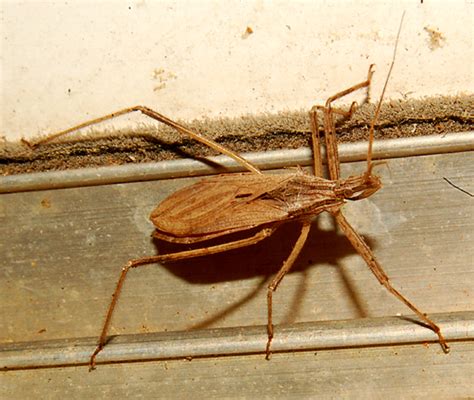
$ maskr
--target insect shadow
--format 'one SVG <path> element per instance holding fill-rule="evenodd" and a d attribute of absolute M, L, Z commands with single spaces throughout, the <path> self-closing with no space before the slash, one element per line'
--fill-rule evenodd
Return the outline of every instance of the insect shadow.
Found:
<path fill-rule="evenodd" d="M 223 310 L 187 328 L 200 329 L 209 327 L 223 318 L 238 310 L 242 306 L 253 299 L 266 289 L 270 279 L 280 267 L 298 236 L 300 226 L 296 223 L 286 223 L 279 227 L 273 235 L 256 245 L 213 255 L 163 264 L 161 267 L 183 280 L 192 284 L 214 284 L 223 282 L 240 281 L 257 277 L 262 277 L 259 283 L 248 293 Z M 357 254 L 345 236 L 333 229 L 325 230 L 319 228 L 315 221 L 312 225 L 308 240 L 289 274 L 301 273 L 301 279 L 292 301 L 288 315 L 283 318 L 282 322 L 289 324 L 295 322 L 300 313 L 305 293 L 308 289 L 307 272 L 311 269 L 326 265 L 334 266 L 342 279 L 345 291 L 353 303 L 357 317 L 362 318 L 368 316 L 357 290 L 353 286 L 346 271 L 339 262 L 348 255 Z M 172 253 L 179 245 L 157 239 L 153 240 L 159 254 Z M 223 239 L 212 241 L 212 244 L 219 244 Z M 232 235 L 234 239 L 238 239 L 240 235 Z M 373 246 L 373 240 L 366 240 Z"/>

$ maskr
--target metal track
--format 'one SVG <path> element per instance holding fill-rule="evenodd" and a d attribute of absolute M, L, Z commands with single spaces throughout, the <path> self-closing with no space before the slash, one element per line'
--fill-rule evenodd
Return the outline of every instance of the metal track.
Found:
<path fill-rule="evenodd" d="M 124 335 L 112 338 L 96 360 L 101 363 L 207 357 L 262 353 L 263 357 L 267 337 L 265 325 L 248 327 L 212 329 L 184 332 L 169 332 L 134 335 Z M 430 343 L 438 347 L 436 335 L 417 322 L 416 317 L 404 317 L 388 317 L 305 323 L 300 323 L 289 326 L 276 326 L 276 334 L 272 347 L 274 352 L 333 349 L 340 349 L 354 347 L 383 346 L 413 343 Z M 23 369 L 87 364 L 96 344 L 97 338 L 73 339 L 7 344 L 0 346 L 0 370 Z M 474 340 L 474 311 L 430 315 L 442 328 L 448 341 L 457 341 Z"/>
<path fill-rule="evenodd" d="M 98 185 L 174 178 L 189 176 L 199 176 L 218 173 L 243 171 L 241 167 L 233 160 L 226 156 L 209 157 L 208 162 L 187 159 L 109 167 L 86 168 L 74 170 L 44 172 L 0 177 L 0 193 L 5 193 Z M 406 138 L 388 139 L 374 143 L 373 154 L 374 159 L 382 159 L 420 155 L 448 153 L 474 150 L 474 131 L 461 133 L 453 133 L 442 136 L 426 136 Z M 241 155 L 262 169 L 282 168 L 297 165 L 303 166 L 310 165 L 312 161 L 312 155 L 309 147 L 292 150 L 283 150 L 255 153 L 245 153 Z M 341 162 L 348 162 L 365 160 L 367 155 L 367 142 L 362 142 L 340 144 L 339 149 Z"/>

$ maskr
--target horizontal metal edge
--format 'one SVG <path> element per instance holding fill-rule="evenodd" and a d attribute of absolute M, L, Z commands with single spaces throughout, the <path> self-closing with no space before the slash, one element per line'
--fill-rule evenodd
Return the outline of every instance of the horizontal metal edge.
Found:
<path fill-rule="evenodd" d="M 174 359 L 262 353 L 262 361 L 267 339 L 266 326 L 226 328 L 191 331 L 169 332 L 114 336 L 97 358 L 97 363 Z M 372 318 L 304 323 L 275 327 L 275 336 L 272 343 L 272 351 L 278 352 L 375 346 L 385 346 L 412 343 L 437 342 L 437 335 L 417 321 L 416 317 L 380 317 Z M 7 370 L 87 364 L 97 342 L 97 338 L 84 338 L 78 339 L 6 344 L 0 345 L 0 369 Z M 432 314 L 429 316 L 439 324 L 447 340 L 474 340 L 474 311 Z"/>
<path fill-rule="evenodd" d="M 233 160 L 226 156 L 217 156 L 199 160 L 189 159 L 106 167 L 86 168 L 72 170 L 43 172 L 0 177 L 0 193 L 6 193 L 87 186 L 110 184 L 206 175 L 227 172 L 235 172 L 245 170 Z M 388 139 L 375 142 L 373 150 L 373 158 L 382 159 L 432 154 L 457 152 L 474 150 L 474 131 L 459 133 L 453 133 L 442 136 L 425 136 L 406 138 Z M 309 147 L 292 150 L 280 150 L 256 153 L 243 153 L 242 156 L 262 169 L 274 169 L 298 165 L 302 166 L 311 165 L 312 161 L 312 155 Z M 343 143 L 339 145 L 340 162 L 349 162 L 365 160 L 367 156 L 367 142 Z"/>

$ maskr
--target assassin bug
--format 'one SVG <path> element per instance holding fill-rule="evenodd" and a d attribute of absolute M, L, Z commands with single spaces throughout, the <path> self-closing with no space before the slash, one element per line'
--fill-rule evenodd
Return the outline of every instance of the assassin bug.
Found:
<path fill-rule="evenodd" d="M 335 128 L 335 115 L 350 118 L 356 107 L 355 101 L 347 111 L 332 107 L 334 101 L 363 88 L 369 90 L 373 73 L 373 65 L 370 66 L 366 80 L 330 97 L 324 106 L 314 106 L 310 111 L 313 151 L 314 175 L 305 174 L 301 170 L 265 176 L 257 167 L 234 152 L 147 107 L 139 106 L 127 108 L 87 122 L 47 137 L 31 145 L 36 146 L 73 131 L 125 114 L 138 111 L 234 159 L 250 172 L 219 175 L 204 179 L 171 195 L 157 206 L 150 217 L 155 227 L 154 237 L 168 242 L 185 244 L 198 243 L 240 232 L 249 236 L 240 239 L 200 248 L 130 260 L 122 270 L 107 313 L 98 344 L 90 359 L 90 370 L 95 368 L 96 357 L 107 343 L 107 334 L 115 307 L 128 271 L 133 268 L 152 263 L 169 262 L 213 254 L 255 244 L 268 237 L 283 223 L 294 221 L 300 224 L 300 234 L 290 254 L 267 288 L 267 304 L 268 308 L 266 358 L 270 357 L 274 329 L 272 321 L 272 301 L 274 292 L 293 265 L 307 239 L 312 219 L 325 210 L 332 214 L 338 226 L 367 264 L 377 279 L 387 290 L 404 303 L 431 329 L 438 335 L 439 342 L 445 352 L 449 352 L 449 347 L 439 327 L 391 285 L 388 277 L 364 240 L 344 217 L 341 208 L 347 200 L 353 201 L 367 198 L 381 188 L 381 180 L 373 173 L 372 148 L 374 137 L 374 129 L 394 62 L 401 28 L 400 24 L 390 68 L 370 127 L 367 158 L 367 170 L 360 175 L 341 179 Z M 319 119 L 317 114 L 322 114 L 329 175 L 329 179 L 324 179 L 320 148 Z"/>

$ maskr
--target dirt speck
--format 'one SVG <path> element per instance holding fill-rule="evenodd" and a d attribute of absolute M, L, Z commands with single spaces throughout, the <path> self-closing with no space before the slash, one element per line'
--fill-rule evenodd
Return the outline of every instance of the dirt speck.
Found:
<path fill-rule="evenodd" d="M 249 26 L 248 25 L 245 31 L 242 35 L 242 39 L 246 39 L 251 35 L 254 33 L 253 29 Z"/>
<path fill-rule="evenodd" d="M 51 207 L 51 203 L 49 199 L 45 198 L 41 200 L 41 206 L 44 208 L 49 208 Z"/>
<path fill-rule="evenodd" d="M 438 28 L 426 26 L 424 29 L 428 34 L 428 43 L 430 50 L 434 51 L 435 50 L 440 48 L 444 46 L 446 39 L 442 33 L 440 32 Z"/>

